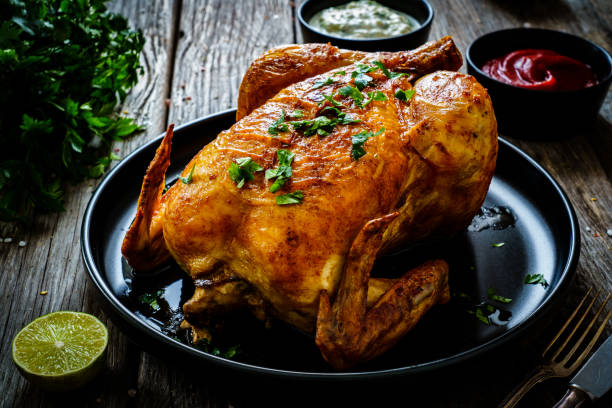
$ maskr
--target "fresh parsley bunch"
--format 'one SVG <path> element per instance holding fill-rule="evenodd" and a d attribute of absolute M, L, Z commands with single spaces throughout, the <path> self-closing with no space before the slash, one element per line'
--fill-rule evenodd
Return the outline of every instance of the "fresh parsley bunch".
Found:
<path fill-rule="evenodd" d="M 104 0 L 0 0 L 0 145 L 0 220 L 29 222 L 36 212 L 61 211 L 63 207 L 63 183 L 67 181 L 73 183 L 101 176 L 115 157 L 110 150 L 112 141 L 123 139 L 141 128 L 130 119 L 118 117 L 113 109 L 125 99 L 126 94 L 136 81 L 142 69 L 138 58 L 145 42 L 142 33 L 129 30 L 126 19 L 107 11 Z"/>

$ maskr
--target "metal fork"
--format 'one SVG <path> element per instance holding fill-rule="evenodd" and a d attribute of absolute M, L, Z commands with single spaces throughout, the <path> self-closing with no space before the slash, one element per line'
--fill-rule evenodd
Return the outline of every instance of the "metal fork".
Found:
<path fill-rule="evenodd" d="M 610 298 L 610 293 L 606 298 L 586 327 L 583 331 L 581 336 L 575 342 L 570 350 L 561 358 L 561 354 L 566 348 L 575 335 L 590 311 L 599 295 L 600 291 L 593 297 L 588 306 L 563 343 L 555 350 L 553 355 L 547 358 L 547 354 L 569 326 L 587 300 L 592 290 L 591 286 L 579 304 L 562 327 L 542 353 L 542 357 L 546 359 L 544 363 L 536 367 L 532 373 L 516 388 L 508 396 L 499 406 L 499 408 L 513 408 L 523 396 L 535 385 L 547 379 L 558 377 L 568 377 L 578 368 L 585 359 L 602 333 L 608 321 L 612 315 L 612 307 L 582 352 L 577 356 L 577 351 L 583 343 L 601 313 L 604 309 Z M 568 364 L 571 360 L 572 364 Z"/>

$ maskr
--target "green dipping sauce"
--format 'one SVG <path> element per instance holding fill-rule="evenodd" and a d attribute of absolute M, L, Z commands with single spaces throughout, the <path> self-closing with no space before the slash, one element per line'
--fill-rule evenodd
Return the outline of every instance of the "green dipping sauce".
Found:
<path fill-rule="evenodd" d="M 341 6 L 324 9 L 315 14 L 308 23 L 315 28 L 325 33 L 351 39 L 362 39 L 391 37 L 411 32 L 420 26 L 419 22 L 413 17 L 405 13 L 394 10 L 372 0 L 360 0 L 350 2 Z"/>

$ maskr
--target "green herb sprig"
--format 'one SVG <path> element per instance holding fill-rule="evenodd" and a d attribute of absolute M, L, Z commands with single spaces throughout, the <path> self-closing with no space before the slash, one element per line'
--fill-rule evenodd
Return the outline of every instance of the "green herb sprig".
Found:
<path fill-rule="evenodd" d="M 354 102 L 357 107 L 363 108 L 362 102 L 363 102 L 364 97 L 360 90 L 350 85 L 346 86 L 339 89 L 338 93 L 343 96 L 349 96 Z"/>
<path fill-rule="evenodd" d="M 352 156 L 354 160 L 357 160 L 366 154 L 366 152 L 363 146 L 366 141 L 370 138 L 375 137 L 381 134 L 386 130 L 383 126 L 379 131 L 375 133 L 368 131 L 363 131 L 357 134 L 352 137 Z"/>
<path fill-rule="evenodd" d="M 405 73 L 394 72 L 390 72 L 384 65 L 381 61 L 373 61 L 373 64 L 377 66 L 383 73 L 386 77 L 390 79 L 394 79 L 403 76 L 407 76 L 407 74 Z"/>
<path fill-rule="evenodd" d="M 31 222 L 35 213 L 63 210 L 64 184 L 101 176 L 117 156 L 111 153 L 111 142 L 122 139 L 142 129 L 132 119 L 118 116 L 114 110 L 116 105 L 123 102 L 129 89 L 135 84 L 142 69 L 138 58 L 145 42 L 142 34 L 129 29 L 125 18 L 107 11 L 104 0 L 58 1 L 54 0 L 4 1 L 0 7 L 0 82 L 3 86 L 0 95 L 0 142 L 3 147 L 0 157 L 0 220 Z"/>
<path fill-rule="evenodd" d="M 164 290 L 162 289 L 155 292 L 149 293 L 145 293 L 139 296 L 138 299 L 141 303 L 149 306 L 153 312 L 158 312 L 161 308 L 159 301 L 160 297 L 164 294 Z"/>
<path fill-rule="evenodd" d="M 330 77 L 323 81 L 316 81 L 311 89 L 316 89 L 320 88 L 324 86 L 330 85 L 334 83 L 334 80 Z"/>
<path fill-rule="evenodd" d="M 287 124 L 284 123 L 286 114 L 285 110 L 282 110 L 280 115 L 278 119 L 276 119 L 268 129 L 268 133 L 269 133 L 275 136 L 278 136 L 279 132 L 286 132 L 289 130 Z"/>
<path fill-rule="evenodd" d="M 323 104 L 326 100 L 330 102 L 332 106 L 340 108 L 345 108 L 346 106 L 339 102 L 334 99 L 335 94 L 328 95 L 324 94 L 321 96 L 325 99 L 318 103 L 319 106 Z"/>
<path fill-rule="evenodd" d="M 507 298 L 497 294 L 493 288 L 489 288 L 488 291 L 488 298 L 492 300 L 507 304 L 508 303 L 512 302 L 512 298 Z"/>
<path fill-rule="evenodd" d="M 361 91 L 366 87 L 370 84 L 369 83 L 373 81 L 373 78 L 366 74 L 360 73 L 355 77 L 354 82 L 359 91 Z"/>
<path fill-rule="evenodd" d="M 394 95 L 395 97 L 396 98 L 404 102 L 407 102 L 411 100 L 415 93 L 415 90 L 411 89 L 410 90 L 406 90 L 398 89 Z"/>
<path fill-rule="evenodd" d="M 368 97 L 368 99 L 363 103 L 363 107 L 367 106 L 369 104 L 373 101 L 386 101 L 387 99 L 386 95 L 380 91 L 371 91 L 367 93 Z"/>
<path fill-rule="evenodd" d="M 190 184 L 192 181 L 192 179 L 195 167 L 195 164 L 194 164 L 191 169 L 187 177 L 179 177 L 180 181 L 184 184 Z"/>
<path fill-rule="evenodd" d="M 337 108 L 329 105 L 320 112 L 329 111 L 335 113 L 338 117 L 330 119 L 328 116 L 318 116 L 311 120 L 306 120 L 289 122 L 293 127 L 295 129 L 304 129 L 304 136 L 309 137 L 317 134 L 320 136 L 327 136 L 332 132 L 336 125 L 340 124 L 342 125 L 361 122 L 360 120 L 352 118 L 352 117 L 341 111 Z"/>
<path fill-rule="evenodd" d="M 527 284 L 539 284 L 546 288 L 547 286 L 548 288 L 549 284 L 545 278 L 543 274 L 528 274 L 525 276 L 524 283 Z"/>
<path fill-rule="evenodd" d="M 303 200 L 304 196 L 302 192 L 302 191 L 299 190 L 294 192 L 276 196 L 276 204 L 279 205 L 284 205 L 301 204 Z"/>
<path fill-rule="evenodd" d="M 211 344 L 206 338 L 201 338 L 198 342 L 194 344 L 195 347 L 207 353 L 211 354 L 215 356 L 222 357 L 228 359 L 232 359 L 242 353 L 242 349 L 240 345 L 235 345 L 230 347 L 224 348 Z"/>
<path fill-rule="evenodd" d="M 277 178 L 274 182 L 270 187 L 269 191 L 273 193 L 277 192 L 286 182 L 291 176 L 292 172 L 291 163 L 295 156 L 296 155 L 288 150 L 280 149 L 276 151 L 279 164 L 277 168 L 266 170 L 265 176 L 266 180 Z"/>
<path fill-rule="evenodd" d="M 258 172 L 263 170 L 263 167 L 254 161 L 249 157 L 244 157 L 242 158 L 235 159 L 235 162 L 232 162 L 228 170 L 231 179 L 236 183 L 238 188 L 242 188 L 246 182 L 251 181 L 254 177 L 253 173 Z"/>

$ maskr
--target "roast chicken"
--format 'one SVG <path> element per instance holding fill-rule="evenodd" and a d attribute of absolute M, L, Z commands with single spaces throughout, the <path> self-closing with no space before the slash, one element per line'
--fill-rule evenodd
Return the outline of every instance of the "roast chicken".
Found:
<path fill-rule="evenodd" d="M 498 151 L 496 122 L 490 99 L 485 89 L 471 76 L 456 72 L 463 61 L 450 36 L 411 51 L 370 53 L 342 50 L 328 44 L 289 45 L 270 50 L 251 64 L 240 86 L 236 123 L 200 151 L 186 166 L 179 180 L 164 192 L 173 128 L 169 128 L 144 177 L 136 216 L 121 245 L 124 256 L 137 273 L 148 272 L 172 258 L 195 281 L 195 294 L 183 307 L 186 324 L 201 336 L 214 317 L 248 307 L 259 320 L 280 319 L 313 336 L 325 360 L 339 371 L 379 356 L 410 331 L 432 306 L 449 301 L 448 266 L 444 260 L 432 260 L 392 280 L 369 277 L 376 257 L 430 236 L 447 236 L 465 229 L 484 201 L 494 170 Z"/>

